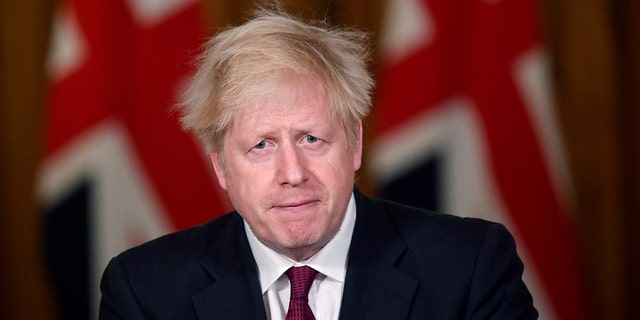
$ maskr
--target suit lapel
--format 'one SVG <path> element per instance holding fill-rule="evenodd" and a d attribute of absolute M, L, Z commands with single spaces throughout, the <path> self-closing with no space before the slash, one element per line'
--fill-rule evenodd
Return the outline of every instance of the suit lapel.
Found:
<path fill-rule="evenodd" d="M 404 319 L 408 316 L 419 280 L 405 274 L 394 266 L 406 249 L 406 245 L 394 231 L 389 227 L 391 224 L 382 213 L 378 212 L 371 201 L 365 197 L 356 190 L 357 215 L 355 228 L 350 248 L 345 285 L 340 315 L 340 319 Z"/>
<path fill-rule="evenodd" d="M 198 319 L 267 319 L 262 298 L 257 268 L 247 241 L 242 220 L 238 215 L 236 219 L 232 219 L 200 263 L 213 279 L 213 284 L 192 297 Z"/>

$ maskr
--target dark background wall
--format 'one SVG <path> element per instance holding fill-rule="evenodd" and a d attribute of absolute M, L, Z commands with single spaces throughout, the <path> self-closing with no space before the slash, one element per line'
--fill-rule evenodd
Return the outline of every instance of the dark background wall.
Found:
<path fill-rule="evenodd" d="M 540 2 L 547 41 L 552 55 L 555 92 L 567 149 L 574 188 L 574 217 L 577 222 L 588 275 L 593 319 L 627 319 L 640 313 L 640 208 L 640 42 L 640 2 L 631 0 L 545 0 Z M 5 0 L 0 3 L 0 317 L 4 319 L 57 319 L 42 261 L 41 240 L 42 218 L 36 202 L 35 191 L 36 170 L 41 148 L 46 91 L 45 62 L 53 3 L 46 0 Z M 294 3 L 310 16 L 326 13 L 336 23 L 356 26 L 376 32 L 378 27 L 385 0 L 306 0 L 281 2 Z M 207 0 L 205 16 L 210 34 L 219 26 L 240 21 L 253 2 L 248 0 Z"/>

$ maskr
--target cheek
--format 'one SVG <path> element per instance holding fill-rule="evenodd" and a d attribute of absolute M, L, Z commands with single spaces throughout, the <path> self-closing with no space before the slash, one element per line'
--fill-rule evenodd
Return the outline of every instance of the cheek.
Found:
<path fill-rule="evenodd" d="M 315 169 L 316 174 L 315 175 L 320 180 L 322 180 L 324 185 L 331 186 L 330 188 L 334 190 L 343 189 L 351 189 L 354 182 L 356 160 L 344 155 L 341 157 L 336 157 L 334 160 L 316 164 Z"/>
<path fill-rule="evenodd" d="M 273 188 L 270 176 L 273 169 L 269 167 L 262 166 L 258 167 L 254 166 L 241 166 L 234 165 L 233 168 L 228 168 L 226 177 L 227 191 L 235 196 L 239 200 L 244 200 L 244 202 L 258 202 L 267 192 Z"/>

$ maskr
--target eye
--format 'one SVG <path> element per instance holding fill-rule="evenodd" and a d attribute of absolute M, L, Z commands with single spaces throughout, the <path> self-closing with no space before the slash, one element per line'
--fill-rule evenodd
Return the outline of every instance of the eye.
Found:
<path fill-rule="evenodd" d="M 263 140 L 261 141 L 253 147 L 256 149 L 262 149 L 266 148 L 267 144 L 265 140 Z"/>
<path fill-rule="evenodd" d="M 314 136 L 310 135 L 306 135 L 306 137 L 305 138 L 308 143 L 314 143 L 318 141 L 318 138 Z"/>

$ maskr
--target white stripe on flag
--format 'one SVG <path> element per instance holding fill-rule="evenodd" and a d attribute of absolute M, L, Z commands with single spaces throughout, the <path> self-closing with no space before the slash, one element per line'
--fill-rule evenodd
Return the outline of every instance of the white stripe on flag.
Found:
<path fill-rule="evenodd" d="M 137 22 L 142 26 L 151 27 L 160 22 L 174 15 L 178 11 L 191 5 L 197 2 L 194 0 L 128 0 L 127 3 L 130 7 Z"/>
<path fill-rule="evenodd" d="M 52 82 L 57 82 L 61 80 L 78 69 L 85 61 L 87 54 L 87 46 L 85 42 L 84 37 L 79 28 L 74 13 L 66 7 L 56 11 L 53 20 L 51 39 L 51 48 L 47 63 L 47 68 Z"/>
<path fill-rule="evenodd" d="M 422 6 L 418 0 L 400 0 L 396 1 L 387 1 L 388 8 L 385 12 L 386 16 L 383 20 L 384 24 L 382 28 L 381 39 L 382 52 L 385 56 L 385 60 L 390 61 L 400 60 L 410 53 L 424 44 L 429 42 L 435 31 L 427 10 L 422 8 Z"/>
<path fill-rule="evenodd" d="M 550 67 L 547 52 L 538 47 L 525 54 L 515 62 L 514 71 L 514 79 L 521 96 L 525 99 L 525 105 L 534 125 L 535 132 L 538 137 L 547 166 L 551 172 L 550 176 L 553 183 L 555 194 L 559 195 L 560 202 L 571 198 L 573 189 L 570 183 L 571 179 L 562 136 L 560 132 L 551 92 L 551 78 L 549 74 Z M 562 202 L 565 206 L 569 204 Z"/>

